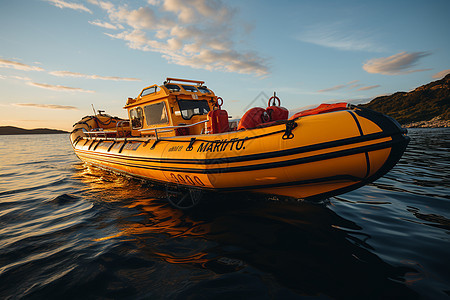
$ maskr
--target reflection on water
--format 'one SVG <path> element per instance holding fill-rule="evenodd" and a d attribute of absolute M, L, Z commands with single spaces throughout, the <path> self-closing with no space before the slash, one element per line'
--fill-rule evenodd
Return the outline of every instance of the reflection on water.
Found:
<path fill-rule="evenodd" d="M 7 143 L 0 140 L 2 168 L 0 176 L 0 298 L 16 297 L 43 298 L 168 298 L 180 299 L 191 298 L 297 298 L 308 297 L 345 299 L 352 298 L 391 299 L 424 297 L 436 299 L 450 295 L 448 268 L 449 231 L 448 179 L 443 177 L 449 166 L 448 155 L 449 145 L 438 131 L 424 139 L 421 133 L 412 131 L 411 149 L 391 172 L 373 184 L 318 204 L 305 202 L 279 201 L 249 194 L 206 195 L 206 204 L 189 212 L 173 209 L 166 201 L 164 188 L 150 183 L 118 175 L 85 165 L 74 156 L 67 141 L 57 136 L 45 137 L 47 147 L 33 148 L 33 141 L 22 137 L 10 138 Z M 4 150 L 13 148 L 21 154 L 14 157 Z"/>
<path fill-rule="evenodd" d="M 141 182 L 83 166 L 77 176 L 91 185 L 91 190 L 98 188 L 97 184 L 104 184 L 105 190 L 117 192 L 115 200 L 120 199 L 113 210 L 122 209 L 127 213 L 110 222 L 115 230 L 105 230 L 106 235 L 94 241 L 120 240 L 120 243 L 131 243 L 146 260 L 169 263 L 172 268 L 179 264 L 184 271 L 188 268 L 182 290 L 178 291 L 179 295 L 201 296 L 205 293 L 212 295 L 221 295 L 230 282 L 239 279 L 239 287 L 247 288 L 250 296 L 264 296 L 269 292 L 282 295 L 304 294 L 309 295 L 327 295 L 339 298 L 362 295 L 376 295 L 380 297 L 401 296 L 416 297 L 415 293 L 402 284 L 406 280 L 406 274 L 418 274 L 413 267 L 394 267 L 384 262 L 371 252 L 372 248 L 367 242 L 371 236 L 361 232 L 360 226 L 339 216 L 322 204 L 302 203 L 279 203 L 256 197 L 249 198 L 244 195 L 222 195 L 220 201 L 215 199 L 214 205 L 205 205 L 194 211 L 186 212 L 174 209 L 165 202 L 163 192 L 157 197 L 147 198 L 148 189 L 154 194 L 155 187 L 150 188 Z M 273 282 L 271 289 L 253 290 L 254 285 L 263 285 L 266 280 Z M 236 287 L 228 293 L 238 295 L 242 291 Z M 90 177 L 102 178 L 101 182 Z M 124 185 L 130 188 L 122 192 Z M 102 197 L 110 197 L 112 193 L 108 193 Z M 139 189 L 133 185 L 141 185 Z"/>
<path fill-rule="evenodd" d="M 411 207 L 407 210 L 412 213 L 417 219 L 425 221 L 426 222 L 419 222 L 419 223 L 424 225 L 433 226 L 444 229 L 450 231 L 450 219 L 448 219 L 442 216 L 434 214 L 425 214 L 420 212 L 418 208 Z M 413 222 L 418 222 L 417 220 L 413 220 Z"/>

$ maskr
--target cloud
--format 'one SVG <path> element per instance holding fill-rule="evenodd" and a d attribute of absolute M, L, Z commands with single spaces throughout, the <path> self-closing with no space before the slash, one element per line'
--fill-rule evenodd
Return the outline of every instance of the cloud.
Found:
<path fill-rule="evenodd" d="M 109 33 L 104 33 L 113 38 L 125 41 L 128 48 L 159 53 L 171 63 L 196 68 L 248 74 L 265 75 L 269 73 L 268 60 L 262 57 L 255 51 L 238 50 L 234 41 L 239 33 L 236 29 L 241 27 L 235 17 L 236 10 L 228 6 L 221 0 L 170 0 L 156 1 L 152 0 L 148 2 L 150 6 L 131 10 L 125 6 L 117 6 L 109 2 L 97 1 L 90 0 L 91 4 L 95 4 L 107 12 L 109 19 L 112 23 L 124 26 L 125 30 L 113 34 Z"/>
<path fill-rule="evenodd" d="M 362 85 L 363 84 L 349 84 L 348 87 L 349 89 L 353 89 L 358 87 Z"/>
<path fill-rule="evenodd" d="M 18 76 L 12 75 L 14 76 L 10 76 L 10 78 L 17 79 L 23 81 L 31 81 L 31 78 L 22 76 Z"/>
<path fill-rule="evenodd" d="M 79 78 L 96 79 L 104 80 L 123 81 L 141 81 L 140 79 L 134 78 L 128 78 L 112 76 L 111 76 L 89 75 L 75 72 L 65 71 L 51 71 L 53 72 L 49 72 L 49 74 L 60 77 L 75 77 Z"/>
<path fill-rule="evenodd" d="M 354 88 L 360 85 L 355 83 L 359 82 L 358 80 L 354 80 L 354 81 L 349 82 L 345 84 L 338 85 L 328 88 L 327 88 L 317 91 L 319 93 L 323 93 L 337 90 L 345 88 Z"/>
<path fill-rule="evenodd" d="M 208 70 L 221 70 L 229 72 L 233 72 L 247 74 L 255 74 L 261 76 L 267 74 L 267 69 L 264 64 L 264 60 L 258 58 L 251 53 L 242 53 L 232 50 L 201 50 L 200 52 L 190 56 L 178 55 L 162 55 L 171 62 L 177 64 L 187 66 L 194 68 L 202 68 Z"/>
<path fill-rule="evenodd" d="M 45 104 L 27 103 L 16 103 L 12 105 L 26 107 L 33 107 L 49 109 L 69 110 L 78 110 L 78 108 L 74 106 L 57 105 L 53 104 Z"/>
<path fill-rule="evenodd" d="M 0 80 L 3 79 L 4 80 L 10 78 L 19 80 L 24 81 L 28 85 L 50 90 L 61 91 L 69 91 L 90 93 L 94 93 L 96 91 L 87 90 L 80 88 L 71 87 L 60 85 L 52 85 L 43 83 L 39 83 L 33 82 L 31 78 L 23 76 L 19 76 L 15 75 L 8 76 L 0 75 Z M 107 80 L 116 81 L 141 81 L 141 79 L 136 78 L 132 78 L 112 76 L 106 76 L 86 74 L 68 71 L 51 71 L 47 73 L 54 76 L 63 77 L 73 77 L 91 79 Z M 24 70 L 45 71 L 44 69 L 39 67 L 31 66 L 15 61 L 0 59 L 0 67 L 8 68 L 12 68 L 20 70 Z"/>
<path fill-rule="evenodd" d="M 159 0 L 147 0 L 147 3 L 151 5 L 154 5 L 155 6 L 160 4 L 162 2 Z"/>
<path fill-rule="evenodd" d="M 15 61 L 6 60 L 4 59 L 0 59 L 0 68 L 10 68 L 19 70 L 30 71 L 44 71 L 44 69 L 40 67 L 34 66 L 32 66 Z"/>
<path fill-rule="evenodd" d="M 348 51 L 359 51 L 380 52 L 385 49 L 372 39 L 373 34 L 369 32 L 365 32 L 352 28 L 347 24 L 340 22 L 339 23 L 327 24 L 321 24 L 309 27 L 297 37 L 298 40 L 316 45 Z"/>
<path fill-rule="evenodd" d="M 31 82 L 27 82 L 28 85 L 38 87 L 40 88 L 53 90 L 60 91 L 72 91 L 79 92 L 94 93 L 94 91 L 86 90 L 79 88 L 70 87 L 58 85 L 52 85 L 48 84 Z"/>
<path fill-rule="evenodd" d="M 431 69 L 412 69 L 418 62 L 422 58 L 431 54 L 428 52 L 403 52 L 396 54 L 389 57 L 377 58 L 372 59 L 368 61 L 363 65 L 363 69 L 369 73 L 388 75 L 399 75 L 430 70 Z"/>
<path fill-rule="evenodd" d="M 92 14 L 92 11 L 83 5 L 81 4 L 71 2 L 67 2 L 62 0 L 46 0 L 46 1 L 55 6 L 61 8 L 67 8 L 80 11 L 84 11 Z"/>
<path fill-rule="evenodd" d="M 380 87 L 380 85 L 371 85 L 373 86 L 368 86 L 362 87 L 356 90 L 359 91 L 364 91 L 369 90 Z"/>
<path fill-rule="evenodd" d="M 116 30 L 119 29 L 123 29 L 123 26 L 119 24 L 118 25 L 114 25 L 110 23 L 106 22 L 102 22 L 98 20 L 94 21 L 89 21 L 90 24 L 100 27 L 108 29 L 112 29 Z"/>
<path fill-rule="evenodd" d="M 235 10 L 228 7 L 224 5 L 222 1 L 193 0 L 165 0 L 163 6 L 165 10 L 170 11 L 177 14 L 179 20 L 185 23 L 190 23 L 192 19 L 205 18 L 211 18 L 213 15 L 215 19 L 221 22 L 227 19 L 231 19 L 233 14 L 235 13 Z"/>
<path fill-rule="evenodd" d="M 448 70 L 444 70 L 437 73 L 433 75 L 432 74 L 432 78 L 436 79 L 440 79 L 444 77 L 448 74 L 450 74 L 450 69 L 446 69 Z"/>
<path fill-rule="evenodd" d="M 358 87 L 362 85 L 363 84 L 358 84 L 359 80 L 355 80 L 344 84 L 342 84 L 327 88 L 317 91 L 319 93 L 324 93 L 338 90 L 346 88 L 347 89 L 353 89 Z M 357 89 L 357 91 L 364 91 L 369 90 L 380 87 L 380 85 L 374 85 L 370 86 L 364 86 Z"/>
<path fill-rule="evenodd" d="M 147 7 L 141 7 L 136 10 L 129 10 L 125 7 L 121 7 L 113 9 L 108 9 L 109 17 L 111 20 L 117 23 L 122 23 L 136 29 L 148 29 L 152 30 L 161 26 L 162 22 L 165 22 L 163 18 L 159 18 L 151 8 Z"/>
<path fill-rule="evenodd" d="M 328 88 L 317 91 L 319 93 L 327 92 L 332 91 L 338 90 L 346 87 L 348 85 L 338 85 Z"/>
<path fill-rule="evenodd" d="M 135 30 L 131 31 L 126 31 L 116 34 L 112 34 L 104 33 L 112 38 L 121 39 L 127 42 L 128 47 L 132 49 L 138 49 L 144 51 L 152 51 L 152 47 L 150 46 L 150 42 L 151 42 L 146 36 L 144 32 L 140 30 Z M 153 43 L 154 44 L 157 42 Z"/>

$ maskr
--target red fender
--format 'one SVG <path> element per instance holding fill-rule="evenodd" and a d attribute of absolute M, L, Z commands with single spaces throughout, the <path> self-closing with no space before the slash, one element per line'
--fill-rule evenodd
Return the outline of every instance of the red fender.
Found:
<path fill-rule="evenodd" d="M 264 123 L 264 120 L 263 120 L 265 109 L 259 107 L 255 107 L 250 109 L 244 114 L 239 123 L 238 126 L 237 130 L 254 128 L 263 123 Z"/>
<path fill-rule="evenodd" d="M 271 106 L 266 109 L 267 114 L 270 116 L 270 121 L 275 121 L 288 119 L 289 113 L 289 112 L 286 108 L 279 106 Z"/>

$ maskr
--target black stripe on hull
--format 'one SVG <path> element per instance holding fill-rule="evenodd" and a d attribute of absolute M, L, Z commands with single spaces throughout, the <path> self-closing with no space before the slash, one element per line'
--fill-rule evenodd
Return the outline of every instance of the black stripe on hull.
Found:
<path fill-rule="evenodd" d="M 153 166 L 134 164 L 127 162 L 125 158 L 121 162 L 116 160 L 110 160 L 99 158 L 95 158 L 96 154 L 95 152 L 89 153 L 87 156 L 80 153 L 77 155 L 102 162 L 144 169 L 164 171 L 180 172 L 202 174 L 215 174 L 235 172 L 245 172 L 266 169 L 285 167 L 326 160 L 336 158 L 373 151 L 394 147 L 395 141 L 389 141 L 376 144 L 338 151 L 301 158 L 294 159 L 283 161 L 253 165 L 233 167 L 215 168 L 208 169 L 202 168 L 186 168 L 164 167 Z"/>
<path fill-rule="evenodd" d="M 151 158 L 116 154 L 112 153 L 104 153 L 105 156 L 114 157 L 121 159 L 122 158 L 131 161 L 137 161 L 172 164 L 185 164 L 206 165 L 230 163 L 246 162 L 256 160 L 276 158 L 315 151 L 324 150 L 331 148 L 350 145 L 363 142 L 371 141 L 383 138 L 390 137 L 400 134 L 398 130 L 394 132 L 383 132 L 348 138 L 338 140 L 300 147 L 265 153 L 219 158 L 209 159 L 184 159 L 162 158 Z M 81 152 L 85 150 L 77 149 Z"/>

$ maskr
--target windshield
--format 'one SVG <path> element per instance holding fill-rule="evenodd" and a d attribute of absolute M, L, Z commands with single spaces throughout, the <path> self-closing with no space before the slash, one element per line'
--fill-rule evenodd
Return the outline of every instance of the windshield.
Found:
<path fill-rule="evenodd" d="M 144 107 L 145 116 L 147 121 L 147 125 L 151 125 L 162 124 L 169 122 L 168 121 L 165 103 L 164 102 L 160 102 L 158 103 L 152 104 L 145 106 Z"/>
<path fill-rule="evenodd" d="M 197 87 L 198 90 L 203 93 L 207 94 L 211 94 L 211 93 L 207 88 L 203 87 Z"/>
<path fill-rule="evenodd" d="M 180 87 L 178 85 L 172 84 L 166 84 L 165 87 L 171 92 L 178 92 L 180 91 Z"/>
<path fill-rule="evenodd" d="M 158 92 L 161 89 L 157 86 L 154 86 L 143 90 L 141 94 L 141 97 L 154 93 Z"/>
<path fill-rule="evenodd" d="M 183 119 L 188 120 L 189 120 L 195 115 L 203 115 L 208 113 L 210 109 L 206 100 L 178 100 L 178 103 Z"/>
<path fill-rule="evenodd" d="M 183 89 L 189 92 L 196 92 L 198 91 L 196 87 L 192 86 L 184 85 L 183 86 L 182 85 Z"/>

